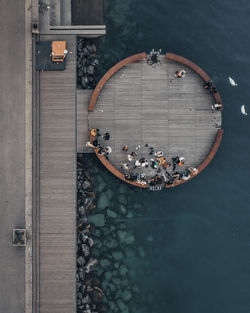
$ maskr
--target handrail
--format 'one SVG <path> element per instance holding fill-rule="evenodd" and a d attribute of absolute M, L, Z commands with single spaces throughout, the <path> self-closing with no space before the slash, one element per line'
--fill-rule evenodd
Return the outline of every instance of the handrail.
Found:
<path fill-rule="evenodd" d="M 112 67 L 101 79 L 94 90 L 91 97 L 88 108 L 88 111 L 94 111 L 95 106 L 99 95 L 101 92 L 103 87 L 106 83 L 111 77 L 113 75 L 119 70 L 128 64 L 142 59 L 146 59 L 147 56 L 145 52 L 143 53 L 141 53 L 133 55 L 125 59 L 124 59 Z"/>

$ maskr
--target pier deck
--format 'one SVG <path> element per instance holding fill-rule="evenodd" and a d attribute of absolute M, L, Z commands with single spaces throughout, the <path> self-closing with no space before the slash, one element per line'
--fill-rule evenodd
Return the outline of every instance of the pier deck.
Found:
<path fill-rule="evenodd" d="M 68 50 L 73 52 L 68 55 L 66 69 L 62 71 L 48 71 L 40 72 L 40 187 L 40 205 L 39 258 L 40 262 L 39 267 L 39 313 L 76 313 L 75 295 L 76 281 L 76 253 L 75 249 L 76 235 L 76 134 L 76 50 L 75 36 L 62 36 L 67 42 Z M 41 36 L 41 40 L 59 39 L 51 37 Z"/>
<path fill-rule="evenodd" d="M 221 111 L 214 112 L 211 107 L 215 102 L 214 98 L 208 91 L 203 88 L 204 82 L 198 74 L 187 66 L 165 58 L 162 54 L 160 58 L 162 65 L 149 66 L 144 58 L 128 64 L 115 73 L 102 88 L 98 98 L 93 112 L 89 112 L 89 128 L 100 128 L 101 133 L 109 132 L 111 136 L 110 140 L 102 143 L 112 147 L 112 152 L 109 158 L 110 164 L 120 171 L 122 162 L 127 162 L 132 170 L 134 165 L 126 160 L 127 153 L 122 151 L 123 145 L 128 145 L 130 152 L 135 150 L 138 154 L 137 159 L 144 157 L 150 159 L 146 145 L 154 147 L 155 151 L 163 151 L 168 161 L 171 161 L 172 157 L 181 156 L 185 157 L 185 167 L 198 167 L 207 156 L 216 138 L 218 130 L 221 126 Z M 180 79 L 175 77 L 175 72 L 180 69 L 184 69 L 187 73 L 185 77 Z M 155 171 L 150 167 L 142 169 L 146 175 L 154 175 Z M 136 150 L 137 145 L 141 145 L 140 149 Z M 136 170 L 132 172 L 142 172 Z"/>

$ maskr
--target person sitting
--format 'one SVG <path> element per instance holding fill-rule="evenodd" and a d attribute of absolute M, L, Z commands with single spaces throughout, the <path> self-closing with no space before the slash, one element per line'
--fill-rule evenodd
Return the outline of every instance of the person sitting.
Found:
<path fill-rule="evenodd" d="M 204 84 L 204 88 L 207 89 L 212 93 L 217 93 L 217 91 L 216 87 L 211 79 L 209 82 L 208 80 L 208 82 Z"/>
<path fill-rule="evenodd" d="M 126 172 L 124 175 L 124 177 L 126 180 L 130 180 L 131 179 L 131 175 L 130 174 Z"/>
<path fill-rule="evenodd" d="M 178 172 L 174 172 L 172 176 L 174 178 L 174 182 L 178 182 L 177 183 L 181 181 L 182 177 L 182 174 Z"/>
<path fill-rule="evenodd" d="M 210 91 L 212 94 L 217 93 L 217 89 L 214 84 L 210 87 Z"/>
<path fill-rule="evenodd" d="M 185 77 L 186 73 L 186 71 L 184 70 L 179 70 L 175 72 L 175 76 L 178 78 L 182 78 Z"/>
<path fill-rule="evenodd" d="M 216 103 L 212 105 L 212 109 L 215 111 L 218 111 L 222 109 L 223 105 L 219 103 Z"/>
<path fill-rule="evenodd" d="M 164 166 L 164 164 L 168 164 L 165 158 L 163 157 L 158 158 L 156 159 L 160 166 Z"/>
<path fill-rule="evenodd" d="M 137 153 L 133 152 L 131 152 L 131 156 L 134 157 L 138 156 L 137 155 Z"/>
<path fill-rule="evenodd" d="M 134 166 L 134 168 L 141 167 L 141 162 L 138 160 L 136 160 Z"/>
<path fill-rule="evenodd" d="M 190 173 L 188 172 L 190 171 L 186 171 L 186 173 L 182 176 L 182 180 L 186 180 L 185 181 L 190 179 L 191 177 Z"/>
<path fill-rule="evenodd" d="M 110 138 L 110 134 L 108 132 L 104 134 L 103 137 L 104 140 L 109 140 Z"/>
<path fill-rule="evenodd" d="M 128 153 L 127 158 L 129 161 L 132 161 L 133 158 L 130 153 L 129 155 Z"/>
<path fill-rule="evenodd" d="M 149 147 L 148 152 L 149 150 L 149 155 L 153 155 L 154 153 L 154 148 L 153 147 Z"/>
<path fill-rule="evenodd" d="M 100 136 L 99 129 L 91 129 L 90 134 L 95 137 Z"/>
<path fill-rule="evenodd" d="M 127 180 L 131 181 L 135 181 L 137 178 L 137 176 L 133 175 L 130 174 L 126 172 L 124 175 L 124 178 Z"/>
<path fill-rule="evenodd" d="M 128 151 L 128 146 L 126 145 L 121 149 L 124 151 Z"/>
<path fill-rule="evenodd" d="M 204 84 L 204 88 L 206 89 L 210 89 L 210 88 L 213 84 L 212 80 L 209 81 Z"/>
<path fill-rule="evenodd" d="M 147 184 L 146 181 L 142 180 L 143 179 L 138 179 L 137 182 L 138 184 L 145 185 Z"/>
<path fill-rule="evenodd" d="M 155 181 L 157 185 L 162 185 L 163 181 L 163 178 L 161 176 L 157 175 L 155 177 Z"/>
<path fill-rule="evenodd" d="M 183 167 L 185 162 L 185 158 L 184 157 L 180 157 L 176 156 L 178 157 L 172 158 L 173 162 L 173 171 L 174 171 L 177 165 L 181 167 Z"/>
<path fill-rule="evenodd" d="M 108 156 L 112 151 L 111 147 L 109 146 L 108 145 L 105 149 L 105 155 Z"/>
<path fill-rule="evenodd" d="M 165 162 L 161 165 L 166 169 L 169 168 L 171 166 L 171 162 L 170 164 L 165 158 Z"/>
<path fill-rule="evenodd" d="M 126 170 L 129 170 L 129 166 L 128 163 L 121 163 L 121 167 Z"/>
<path fill-rule="evenodd" d="M 151 160 L 152 164 L 151 162 L 151 166 L 153 169 L 157 169 L 159 165 L 160 164 L 156 161 L 152 159 Z"/>
<path fill-rule="evenodd" d="M 159 158 L 163 157 L 164 153 L 161 151 L 159 151 L 155 153 L 155 157 L 156 156 Z"/>
<path fill-rule="evenodd" d="M 198 174 L 198 169 L 193 167 L 189 167 L 188 169 L 190 174 L 193 175 L 193 176 Z"/>
<path fill-rule="evenodd" d="M 89 142 L 86 142 L 86 147 L 91 148 L 95 148 L 95 147 L 91 141 L 87 141 Z"/>
<path fill-rule="evenodd" d="M 98 151 L 98 155 L 99 154 L 102 156 L 106 155 L 105 154 L 105 149 L 103 147 L 99 147 Z"/>

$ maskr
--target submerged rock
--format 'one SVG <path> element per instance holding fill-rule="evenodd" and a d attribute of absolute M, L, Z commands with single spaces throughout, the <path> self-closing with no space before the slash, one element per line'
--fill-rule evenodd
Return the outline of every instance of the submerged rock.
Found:
<path fill-rule="evenodd" d="M 120 185 L 119 189 L 119 193 L 122 194 L 126 194 L 127 192 L 127 187 L 124 183 Z"/>
<path fill-rule="evenodd" d="M 116 305 L 113 301 L 109 301 L 109 306 L 112 312 L 115 308 L 116 306 Z"/>
<path fill-rule="evenodd" d="M 120 299 L 118 299 L 117 304 L 121 311 L 123 311 L 126 307 L 126 306 L 122 300 Z"/>
<path fill-rule="evenodd" d="M 100 193 L 104 190 L 107 185 L 105 185 L 107 184 L 103 181 L 102 180 L 98 186 L 98 192 Z"/>
<path fill-rule="evenodd" d="M 127 211 L 126 207 L 122 204 L 120 204 L 118 210 L 119 208 L 120 215 L 121 213 L 124 217 L 126 215 Z"/>
<path fill-rule="evenodd" d="M 134 214 L 132 210 L 129 210 L 126 216 L 128 218 L 133 218 L 134 216 Z"/>
<path fill-rule="evenodd" d="M 124 313 L 129 313 L 129 308 L 127 307 L 121 312 Z"/>
<path fill-rule="evenodd" d="M 141 245 L 138 249 L 138 252 L 141 258 L 144 258 L 145 256 L 145 251 L 143 247 Z"/>
<path fill-rule="evenodd" d="M 131 232 L 129 232 L 129 233 L 126 237 L 124 241 L 126 244 L 130 244 L 134 243 L 135 239 L 135 237 L 133 233 Z"/>
<path fill-rule="evenodd" d="M 106 193 L 110 200 L 112 198 L 113 194 L 112 190 L 110 189 L 109 188 L 106 192 Z"/>
<path fill-rule="evenodd" d="M 133 291 L 134 292 L 139 294 L 140 291 L 138 286 L 136 285 L 134 285 L 132 289 Z"/>
<path fill-rule="evenodd" d="M 120 263 L 119 262 L 115 262 L 114 264 L 114 268 L 118 269 L 120 267 Z"/>
<path fill-rule="evenodd" d="M 121 276 L 125 276 L 128 272 L 128 268 L 123 264 L 122 264 L 119 270 Z"/>
<path fill-rule="evenodd" d="M 106 193 L 101 193 L 100 197 L 98 201 L 97 206 L 100 210 L 102 210 L 109 206 L 110 202 L 108 196 L 107 197 Z"/>
<path fill-rule="evenodd" d="M 127 205 L 127 199 L 125 195 L 124 194 L 120 194 L 118 198 L 119 203 L 124 204 L 122 205 Z"/>
<path fill-rule="evenodd" d="M 125 231 L 119 230 L 118 232 L 117 230 L 118 237 L 121 242 L 125 242 L 124 241 L 127 235 L 127 232 Z"/>
<path fill-rule="evenodd" d="M 106 280 L 109 281 L 110 281 L 112 277 L 112 273 L 110 272 L 106 272 L 105 275 L 104 275 Z"/>
<path fill-rule="evenodd" d="M 113 251 L 112 253 L 112 257 L 113 257 L 115 261 L 121 260 L 123 257 L 123 255 L 121 251 Z"/>
<path fill-rule="evenodd" d="M 107 216 L 111 218 L 116 218 L 117 216 L 116 212 L 113 211 L 109 209 L 107 209 Z"/>
<path fill-rule="evenodd" d="M 132 293 L 128 290 L 124 290 L 122 293 L 122 297 L 123 301 L 128 302 L 132 297 Z"/>
<path fill-rule="evenodd" d="M 120 279 L 116 277 L 112 277 L 112 281 L 116 286 L 120 286 L 121 284 L 121 279 Z"/>
<path fill-rule="evenodd" d="M 135 256 L 135 254 L 133 250 L 129 248 L 126 248 L 125 251 L 125 253 L 128 259 L 136 257 Z"/>
<path fill-rule="evenodd" d="M 95 226 L 99 227 L 103 227 L 105 224 L 105 218 L 104 214 L 94 214 L 96 215 L 91 215 L 88 217 L 88 221 L 91 223 L 95 224 Z"/>
<path fill-rule="evenodd" d="M 101 259 L 100 261 L 100 265 L 103 267 L 107 267 L 111 264 L 109 260 L 107 259 Z"/>
<path fill-rule="evenodd" d="M 120 223 L 119 227 L 121 230 L 125 230 L 127 227 L 125 223 Z"/>
<path fill-rule="evenodd" d="M 118 247 L 118 243 L 116 239 L 109 239 L 111 240 L 107 240 L 106 247 L 110 249 L 114 249 Z"/>
<path fill-rule="evenodd" d="M 147 241 L 151 242 L 155 241 L 154 240 L 153 236 L 149 235 L 147 238 Z"/>

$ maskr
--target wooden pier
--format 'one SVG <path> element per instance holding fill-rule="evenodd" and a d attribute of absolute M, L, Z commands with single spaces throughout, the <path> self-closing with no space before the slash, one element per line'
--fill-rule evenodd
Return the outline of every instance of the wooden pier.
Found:
<path fill-rule="evenodd" d="M 111 136 L 110 140 L 105 144 L 111 147 L 112 151 L 108 160 L 103 156 L 97 155 L 103 164 L 120 179 L 125 180 L 121 168 L 121 163 L 127 162 L 133 167 L 126 159 L 127 153 L 121 150 L 124 145 L 128 145 L 130 151 L 136 151 L 139 157 L 148 157 L 148 147 L 154 147 L 155 151 L 163 151 L 167 160 L 171 161 L 173 157 L 180 156 L 186 157 L 185 167 L 193 167 L 198 168 L 199 172 L 205 168 L 214 156 L 219 147 L 223 132 L 221 128 L 221 111 L 212 111 L 212 104 L 221 103 L 221 98 L 218 92 L 212 95 L 203 87 L 205 82 L 212 80 L 202 69 L 192 62 L 182 57 L 169 53 L 160 56 L 160 64 L 152 66 L 146 63 L 146 53 L 141 53 L 121 61 L 107 72 L 98 84 L 91 98 L 89 105 L 89 128 L 99 128 L 102 133 L 109 132 Z M 184 78 L 175 78 L 175 72 L 180 69 L 184 69 L 187 73 Z M 142 170 L 147 176 L 154 175 L 154 171 L 150 167 Z M 138 184 L 135 180 L 132 184 L 142 187 L 147 187 Z M 141 147 L 136 150 L 137 145 Z M 177 182 L 174 186 L 181 183 Z"/>
<path fill-rule="evenodd" d="M 39 174 L 39 227 L 37 244 L 38 256 L 36 261 L 37 265 L 37 311 L 41 313 L 76 313 L 76 307 L 76 194 L 76 57 L 76 36 L 63 36 L 63 40 L 67 41 L 68 50 L 73 52 L 67 56 L 67 63 L 65 71 L 48 71 L 40 72 L 39 77 L 40 97 L 39 101 L 40 107 L 39 113 L 40 117 Z M 54 40 L 53 36 L 41 36 L 41 40 Z"/>

